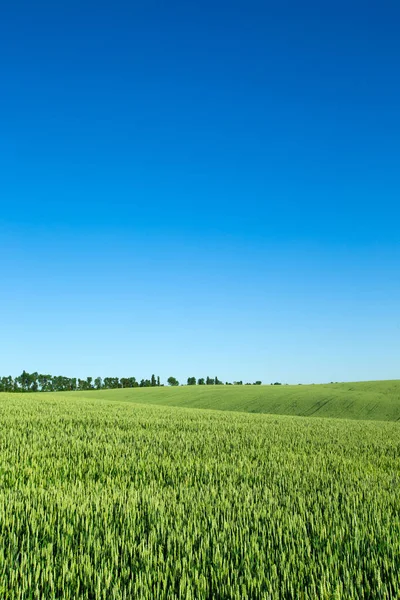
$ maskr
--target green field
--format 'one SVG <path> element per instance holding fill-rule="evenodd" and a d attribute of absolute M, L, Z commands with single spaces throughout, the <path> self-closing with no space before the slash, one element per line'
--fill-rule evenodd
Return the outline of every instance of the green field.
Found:
<path fill-rule="evenodd" d="M 393 421 L 400 420 L 400 380 L 384 381 L 314 385 L 282 386 L 195 386 L 123 389 L 80 392 L 71 392 L 75 397 L 140 403 L 182 407 L 301 416 L 312 416 L 372 420 L 386 420 Z M 70 392 L 56 394 L 59 397 L 64 396 L 71 399 Z"/>
<path fill-rule="evenodd" d="M 279 599 L 400 598 L 400 440 L 399 381 L 321 386 L 182 388 L 141 389 L 78 393 L 0 394 L 0 598 L 9 599 L 197 599 Z M 274 411 L 309 415 L 313 418 L 249 413 Z M 214 410 L 159 406 L 163 404 L 224 409 Z M 328 414 L 352 419 L 319 418 Z"/>

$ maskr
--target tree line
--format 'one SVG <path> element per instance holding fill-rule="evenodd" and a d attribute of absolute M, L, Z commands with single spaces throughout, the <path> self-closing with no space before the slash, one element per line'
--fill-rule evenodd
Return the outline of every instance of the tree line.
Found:
<path fill-rule="evenodd" d="M 95 377 L 97 378 L 88 377 L 84 379 L 61 376 L 54 376 L 47 374 L 40 374 L 37 372 L 30 373 L 24 370 L 21 375 L 14 378 L 12 376 L 0 377 L 0 392 L 41 392 L 76 391 L 147 387 L 154 387 L 165 386 L 160 381 L 160 377 L 152 374 L 150 379 L 142 379 L 138 382 L 135 377 Z M 207 377 L 205 378 L 188 377 L 186 385 L 242 385 L 244 381 L 225 382 L 225 384 L 217 377 Z M 183 385 L 176 378 L 171 376 L 167 380 L 168 385 L 173 386 Z M 252 384 L 246 382 L 244 385 L 261 385 L 262 381 L 258 380 Z M 278 382 L 273 385 L 280 385 Z"/>
<path fill-rule="evenodd" d="M 243 381 L 234 381 L 233 383 L 229 382 L 224 382 L 218 379 L 218 377 L 212 378 L 207 376 L 207 378 L 202 378 L 196 379 L 196 377 L 188 377 L 186 385 L 190 386 L 197 385 L 243 385 Z M 176 386 L 180 385 L 179 381 L 174 377 L 169 377 L 167 381 L 170 386 Z M 245 383 L 245 385 L 261 385 L 262 383 L 260 380 L 253 383 L 253 384 L 249 383 Z"/>

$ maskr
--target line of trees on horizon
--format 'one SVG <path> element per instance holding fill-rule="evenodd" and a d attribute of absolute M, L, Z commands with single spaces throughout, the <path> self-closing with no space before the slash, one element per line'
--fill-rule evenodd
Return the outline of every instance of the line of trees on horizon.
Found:
<path fill-rule="evenodd" d="M 30 373 L 24 370 L 21 375 L 14 378 L 12 376 L 0 377 L 0 392 L 45 392 L 68 391 L 82 391 L 108 389 L 133 388 L 144 387 L 160 387 L 164 386 L 159 377 L 152 374 L 150 379 L 142 379 L 138 382 L 135 377 L 107 377 L 103 378 L 99 377 L 94 378 L 90 377 L 84 379 L 61 376 L 54 376 L 47 374 L 40 374 L 37 372 Z M 227 382 L 223 383 L 218 377 L 212 378 L 207 376 L 206 378 L 188 377 L 186 385 L 191 386 L 196 385 L 243 385 L 242 380 L 231 383 Z M 168 385 L 173 386 L 183 385 L 176 378 L 171 376 L 167 380 Z M 262 385 L 262 381 L 258 380 L 252 384 L 246 382 L 244 385 Z M 282 385 L 277 382 L 273 385 Z"/>

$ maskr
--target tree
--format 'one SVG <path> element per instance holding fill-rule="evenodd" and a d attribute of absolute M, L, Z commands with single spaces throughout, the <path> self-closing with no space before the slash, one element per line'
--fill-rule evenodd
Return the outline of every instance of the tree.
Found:
<path fill-rule="evenodd" d="M 21 375 L 14 379 L 10 376 L 6 377 L 0 377 L 0 392 L 33 392 L 58 391 L 91 390 L 146 387 L 164 386 L 160 381 L 160 376 L 156 377 L 153 373 L 150 379 L 142 379 L 139 384 L 135 377 L 105 377 L 103 380 L 101 377 L 81 379 L 73 378 L 62 376 L 52 376 L 48 374 L 29 373 L 24 370 Z M 197 378 L 193 376 L 187 378 L 187 385 L 243 385 L 243 381 L 234 381 L 233 384 L 227 381 L 225 384 L 217 377 Z M 167 381 L 170 386 L 186 385 L 180 383 L 176 378 L 171 376 Z M 252 384 L 247 382 L 246 385 L 261 385 L 262 381 L 258 380 Z M 276 382 L 270 385 L 289 385 Z"/>
<path fill-rule="evenodd" d="M 142 379 L 140 382 L 139 387 L 151 387 L 151 381 L 148 379 Z"/>
<path fill-rule="evenodd" d="M 38 382 L 40 389 L 40 391 L 44 392 L 53 390 L 52 389 L 52 376 L 47 374 L 39 374 L 38 377 Z"/>
<path fill-rule="evenodd" d="M 104 380 L 103 384 L 105 389 L 117 389 L 119 386 L 119 378 L 117 377 L 105 377 Z"/>
<path fill-rule="evenodd" d="M 35 372 L 31 374 L 30 378 L 31 386 L 30 384 L 30 389 L 29 391 L 37 392 L 38 390 L 38 374 L 39 373 Z"/>
<path fill-rule="evenodd" d="M 14 382 L 12 376 L 7 376 L 9 377 L 2 377 L 0 381 L 0 391 L 3 392 L 10 392 L 14 391 Z"/>
<path fill-rule="evenodd" d="M 16 378 L 14 382 L 14 386 L 21 391 L 27 392 L 32 391 L 38 391 L 38 378 L 39 376 L 37 372 L 30 374 L 24 370 L 21 375 Z"/>

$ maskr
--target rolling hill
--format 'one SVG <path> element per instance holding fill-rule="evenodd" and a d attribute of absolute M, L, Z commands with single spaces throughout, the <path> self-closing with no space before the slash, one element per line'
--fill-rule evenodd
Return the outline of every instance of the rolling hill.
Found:
<path fill-rule="evenodd" d="M 80 392 L 57 393 L 53 396 L 70 398 L 89 397 L 93 399 L 180 407 L 254 413 L 262 413 L 301 416 L 312 416 L 369 420 L 400 421 L 400 380 L 392 381 L 380 381 L 311 385 L 263 386 L 193 386 L 123 389 Z M 43 394 L 30 394 L 29 397 L 39 395 Z M 4 398 L 8 394 L 0 394 Z"/>

